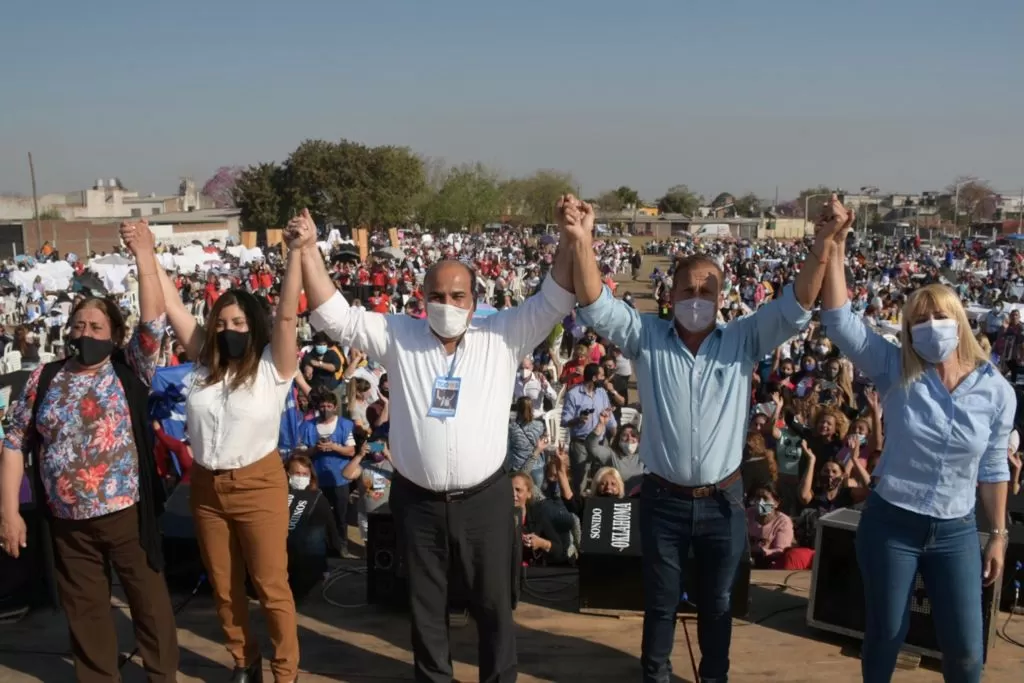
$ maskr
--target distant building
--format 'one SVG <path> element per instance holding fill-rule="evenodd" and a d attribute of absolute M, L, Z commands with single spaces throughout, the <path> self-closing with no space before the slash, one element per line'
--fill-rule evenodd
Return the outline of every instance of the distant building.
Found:
<path fill-rule="evenodd" d="M 40 215 L 58 215 L 65 220 L 118 219 L 147 217 L 176 212 L 188 212 L 215 207 L 213 201 L 198 192 L 194 181 L 188 177 L 181 180 L 178 195 L 141 195 L 136 191 L 127 190 L 118 178 L 98 179 L 92 188 L 73 192 L 44 194 L 37 198 Z M 35 216 L 32 197 L 21 196 L 0 196 L 0 221 L 32 220 Z"/>

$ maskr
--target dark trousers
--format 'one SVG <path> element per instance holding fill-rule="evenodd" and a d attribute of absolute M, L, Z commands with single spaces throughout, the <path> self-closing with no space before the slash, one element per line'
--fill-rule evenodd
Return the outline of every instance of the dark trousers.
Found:
<path fill-rule="evenodd" d="M 168 590 L 163 574 L 152 569 L 140 544 L 138 512 L 135 506 L 98 518 L 83 520 L 54 519 L 52 525 L 57 586 L 62 606 L 67 618 L 77 681 L 81 683 L 108 683 L 120 680 L 117 637 L 111 603 L 111 566 L 116 570 L 129 604 L 136 641 L 149 682 L 176 682 L 179 655 L 175 621 Z"/>
<path fill-rule="evenodd" d="M 641 487 L 640 504 L 640 521 L 645 601 L 641 660 L 643 682 L 666 683 L 671 679 L 670 657 L 674 641 L 677 608 L 684 591 L 697 606 L 697 632 L 701 658 L 698 677 L 705 683 L 727 682 L 732 624 L 730 608 L 732 584 L 747 546 L 742 484 L 739 480 L 708 498 L 687 498 L 650 476 L 646 476 Z M 693 586 L 682 585 L 691 547 L 694 558 Z"/>
<path fill-rule="evenodd" d="M 491 484 L 466 496 L 446 500 L 445 495 L 425 490 L 397 475 L 393 482 L 389 499 L 408 576 L 412 623 L 412 640 L 416 681 L 433 683 L 452 682 L 453 671 L 449 641 L 449 580 L 455 573 L 468 591 L 469 610 L 478 627 L 480 682 L 507 683 L 517 680 L 516 651 L 511 603 L 512 561 L 513 547 L 520 547 L 514 538 L 512 485 L 509 478 L 502 476 Z"/>
<path fill-rule="evenodd" d="M 344 551 L 347 547 L 347 513 L 350 493 L 349 484 L 345 484 L 341 486 L 328 486 L 321 488 L 322 493 L 334 512 L 335 520 L 339 534 L 344 544 L 342 550 Z"/>

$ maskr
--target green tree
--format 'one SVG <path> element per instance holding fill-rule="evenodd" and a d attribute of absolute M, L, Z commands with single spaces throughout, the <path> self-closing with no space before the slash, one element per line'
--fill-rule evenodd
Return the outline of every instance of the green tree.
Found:
<path fill-rule="evenodd" d="M 761 212 L 761 200 L 754 193 L 748 192 L 738 199 L 734 199 L 734 206 L 738 215 L 746 217 L 751 216 L 758 216 Z"/>
<path fill-rule="evenodd" d="M 595 203 L 602 211 L 609 212 L 618 212 L 624 210 L 628 202 L 624 202 L 618 192 L 613 190 L 609 190 L 602 193 L 590 203 Z"/>
<path fill-rule="evenodd" d="M 450 230 L 460 230 L 464 227 L 472 229 L 500 218 L 504 208 L 504 197 L 497 173 L 478 162 L 451 168 L 442 186 L 436 195 L 432 209 L 436 223 Z"/>
<path fill-rule="evenodd" d="M 369 204 L 369 222 L 376 227 L 390 227 L 407 224 L 414 218 L 416 201 L 426 186 L 426 178 L 423 160 L 406 147 L 382 146 L 370 149 L 367 159 L 370 184 L 368 188 Z"/>
<path fill-rule="evenodd" d="M 720 192 L 711 203 L 712 207 L 718 208 L 734 202 L 734 196 L 728 192 Z"/>
<path fill-rule="evenodd" d="M 959 212 L 958 224 L 966 226 L 979 221 L 990 220 L 994 214 L 997 205 L 995 192 L 987 182 L 965 176 L 961 176 L 945 189 L 948 196 L 948 216 L 953 219 L 953 209 L 955 205 Z"/>
<path fill-rule="evenodd" d="M 632 206 L 637 208 L 641 203 L 639 193 L 635 190 L 627 186 L 620 186 L 615 192 L 624 207 Z"/>
<path fill-rule="evenodd" d="M 330 220 L 343 217 L 344 193 L 340 183 L 341 176 L 349 172 L 351 166 L 342 167 L 340 144 L 322 140 L 304 140 L 291 154 L 282 166 L 280 187 L 282 208 L 287 214 L 294 214 L 307 207 L 317 224 Z M 361 159 L 357 171 L 365 171 L 365 159 Z"/>
<path fill-rule="evenodd" d="M 261 232 L 276 227 L 283 227 L 284 224 L 279 222 L 282 216 L 281 186 L 282 174 L 281 168 L 273 163 L 263 163 L 247 167 L 240 172 L 232 189 L 232 198 L 236 207 L 240 210 L 240 220 L 242 229 Z"/>
<path fill-rule="evenodd" d="M 676 185 L 671 187 L 667 190 L 665 195 L 658 200 L 657 207 L 662 214 L 669 213 L 678 213 L 688 215 L 694 215 L 702 203 L 702 198 L 693 192 L 685 185 Z"/>
<path fill-rule="evenodd" d="M 555 208 L 558 200 L 563 194 L 577 193 L 577 183 L 570 173 L 548 170 L 541 170 L 528 177 L 510 180 L 503 185 L 502 192 L 509 212 L 518 217 L 527 224 L 555 223 Z"/>

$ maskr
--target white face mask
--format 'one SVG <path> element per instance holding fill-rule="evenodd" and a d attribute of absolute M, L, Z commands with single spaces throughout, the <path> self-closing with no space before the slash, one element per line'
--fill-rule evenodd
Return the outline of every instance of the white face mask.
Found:
<path fill-rule="evenodd" d="M 717 310 L 715 303 L 704 299 L 692 298 L 677 302 L 674 306 L 674 317 L 687 332 L 701 332 L 711 327 L 715 322 Z"/>
<path fill-rule="evenodd" d="M 289 484 L 291 488 L 298 490 L 303 490 L 307 489 L 311 481 L 311 477 L 307 475 L 289 475 Z"/>
<path fill-rule="evenodd" d="M 427 306 L 427 316 L 430 328 L 440 337 L 444 339 L 453 339 L 463 334 L 469 326 L 469 311 L 452 305 L 430 302 Z"/>
<path fill-rule="evenodd" d="M 532 370 L 528 369 L 521 369 L 521 376 L 524 381 L 528 381 L 532 375 Z"/>
<path fill-rule="evenodd" d="M 638 448 L 638 442 L 629 442 L 627 443 L 623 443 L 623 448 L 627 454 L 631 455 L 635 454 Z"/>

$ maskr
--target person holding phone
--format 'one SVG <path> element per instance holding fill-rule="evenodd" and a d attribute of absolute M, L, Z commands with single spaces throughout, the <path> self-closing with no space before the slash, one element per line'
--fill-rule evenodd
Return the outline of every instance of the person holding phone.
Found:
<path fill-rule="evenodd" d="M 367 536 L 367 516 L 388 503 L 394 471 L 390 458 L 390 453 L 386 439 L 364 440 L 357 448 L 354 456 L 342 472 L 342 476 L 358 485 L 359 497 L 358 522 L 361 536 L 365 544 Z"/>
<path fill-rule="evenodd" d="M 600 364 L 590 363 L 583 370 L 583 382 L 567 392 L 563 406 L 561 420 L 563 427 L 569 428 L 570 440 L 569 448 L 572 489 L 578 491 L 587 489 L 585 480 L 593 458 L 586 445 L 587 439 L 597 426 L 600 414 L 607 412 L 609 416 L 605 425 L 605 440 L 611 441 L 617 428 L 610 397 L 604 387 L 605 379 L 604 370 Z"/>
<path fill-rule="evenodd" d="M 338 531 L 343 539 L 347 538 L 347 513 L 351 479 L 345 477 L 343 471 L 356 451 L 355 426 L 353 422 L 339 415 L 338 396 L 331 390 L 322 387 L 312 392 L 311 402 L 318 407 L 316 419 L 306 421 L 302 426 L 301 439 L 305 454 L 313 463 L 321 491 L 334 511 Z M 347 550 L 343 549 L 342 556 L 348 557 Z"/>

